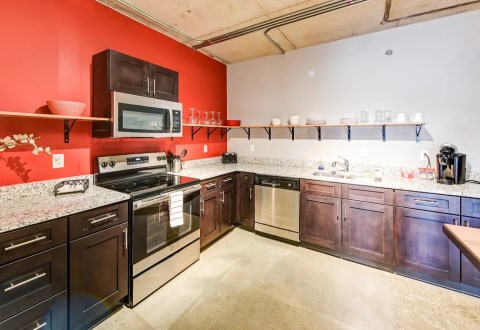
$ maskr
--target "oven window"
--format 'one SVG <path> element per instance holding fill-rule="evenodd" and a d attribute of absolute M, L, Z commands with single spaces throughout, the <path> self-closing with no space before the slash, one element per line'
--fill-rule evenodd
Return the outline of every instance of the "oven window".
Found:
<path fill-rule="evenodd" d="M 164 133 L 169 131 L 170 120 L 169 115 L 169 111 L 166 109 L 141 106 L 121 103 L 118 104 L 119 118 L 119 131 L 140 132 L 151 132 Z"/>
<path fill-rule="evenodd" d="M 134 211 L 133 228 L 133 254 L 134 262 L 141 260 L 146 257 L 199 229 L 199 193 L 184 196 L 183 212 L 183 216 L 180 221 L 176 220 L 171 221 L 169 210 L 169 203 L 165 202 L 142 208 Z"/>

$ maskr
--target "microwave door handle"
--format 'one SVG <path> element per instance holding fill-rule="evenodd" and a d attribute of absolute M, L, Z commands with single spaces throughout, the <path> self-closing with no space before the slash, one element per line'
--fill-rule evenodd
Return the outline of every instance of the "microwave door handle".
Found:
<path fill-rule="evenodd" d="M 172 133 L 173 133 L 173 110 L 171 109 L 169 110 L 170 120 L 170 127 L 169 132 Z"/>

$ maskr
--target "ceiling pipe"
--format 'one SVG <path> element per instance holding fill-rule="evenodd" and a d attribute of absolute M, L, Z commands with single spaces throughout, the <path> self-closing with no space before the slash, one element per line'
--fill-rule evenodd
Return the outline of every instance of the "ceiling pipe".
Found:
<path fill-rule="evenodd" d="M 364 2 L 369 0 L 334 0 L 314 6 L 272 19 L 230 32 L 205 40 L 198 44 L 192 46 L 193 49 L 199 49 L 242 36 L 247 34 L 265 29 L 267 29 L 267 32 L 273 29 L 323 14 Z M 283 52 L 286 52 L 265 33 L 263 34 Z"/>

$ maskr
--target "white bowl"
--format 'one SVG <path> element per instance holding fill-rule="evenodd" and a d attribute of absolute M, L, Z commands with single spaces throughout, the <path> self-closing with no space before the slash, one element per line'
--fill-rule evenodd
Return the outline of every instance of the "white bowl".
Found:
<path fill-rule="evenodd" d="M 281 125 L 281 120 L 279 119 L 272 119 L 271 123 L 273 126 L 277 126 Z"/>

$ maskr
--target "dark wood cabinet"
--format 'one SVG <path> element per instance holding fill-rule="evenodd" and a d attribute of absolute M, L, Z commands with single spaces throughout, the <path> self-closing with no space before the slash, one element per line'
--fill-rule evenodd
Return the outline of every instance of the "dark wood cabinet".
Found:
<path fill-rule="evenodd" d="M 342 246 L 343 252 L 354 256 L 389 265 L 393 265 L 393 207 L 388 205 L 378 204 L 349 200 L 344 200 L 343 205 Z"/>
<path fill-rule="evenodd" d="M 435 212 L 455 214 L 460 214 L 460 197 L 417 192 L 407 191 L 402 191 L 398 190 L 395 193 L 396 206 Z"/>
<path fill-rule="evenodd" d="M 460 252 L 449 240 L 443 232 L 442 228 L 443 224 L 460 224 L 460 216 L 448 214 L 398 207 L 396 209 L 394 232 L 395 256 L 395 263 L 396 267 L 401 267 L 400 271 L 404 269 L 429 275 L 437 278 L 455 281 L 460 281 Z"/>
<path fill-rule="evenodd" d="M 313 194 L 302 193 L 300 204 L 300 240 L 318 246 L 340 251 L 342 250 L 342 243 L 341 199 L 332 197 L 321 196 Z M 331 191 L 327 185 L 326 188 L 327 193 Z M 322 186 L 320 191 L 325 191 Z"/>
<path fill-rule="evenodd" d="M 219 193 L 220 195 L 219 203 L 220 211 L 220 232 L 225 233 L 233 228 L 234 218 L 234 195 L 235 191 L 233 185 L 229 185 L 221 189 Z"/>
<path fill-rule="evenodd" d="M 242 228 L 250 231 L 254 231 L 255 219 L 255 197 L 254 174 L 246 172 L 241 172 L 236 174 L 236 180 L 237 184 L 236 189 L 236 223 Z"/>
<path fill-rule="evenodd" d="M 116 91 L 131 94 L 156 98 L 178 102 L 178 72 L 148 62 L 113 50 L 108 49 L 100 53 L 93 55 L 92 62 L 92 95 L 101 95 L 111 91 Z M 93 108 L 97 108 L 94 103 Z"/>
<path fill-rule="evenodd" d="M 127 295 L 128 277 L 128 238 L 127 233 L 128 223 L 124 223 L 89 235 L 70 242 L 70 281 L 69 290 L 70 296 L 69 313 L 71 329 L 83 329 L 108 313 L 114 308 L 121 304 L 121 300 Z"/>
<path fill-rule="evenodd" d="M 466 284 L 480 288 L 480 272 L 462 253 L 461 258 L 461 282 Z M 480 218 L 463 217 L 462 215 L 461 225 L 470 227 L 475 228 L 480 228 Z M 463 204 L 462 202 L 462 214 L 463 212 Z M 478 210 L 474 211 L 478 214 Z M 480 204 L 477 200 L 477 205 Z"/>
<path fill-rule="evenodd" d="M 220 234 L 220 224 L 219 220 L 220 208 L 218 190 L 213 191 L 201 195 L 200 200 L 201 206 L 200 211 L 200 244 L 202 248 L 207 245 L 217 238 Z"/>
<path fill-rule="evenodd" d="M 0 321 L 12 316 L 67 289 L 67 249 L 66 245 L 62 245 L 55 248 L 12 262 L 0 267 L 0 283 L 2 288 L 2 292 L 0 296 Z"/>
<path fill-rule="evenodd" d="M 0 322 L 0 329 L 40 329 L 44 330 L 67 329 L 67 309 L 68 301 L 67 292 L 65 291 L 52 297 L 4 321 Z"/>

